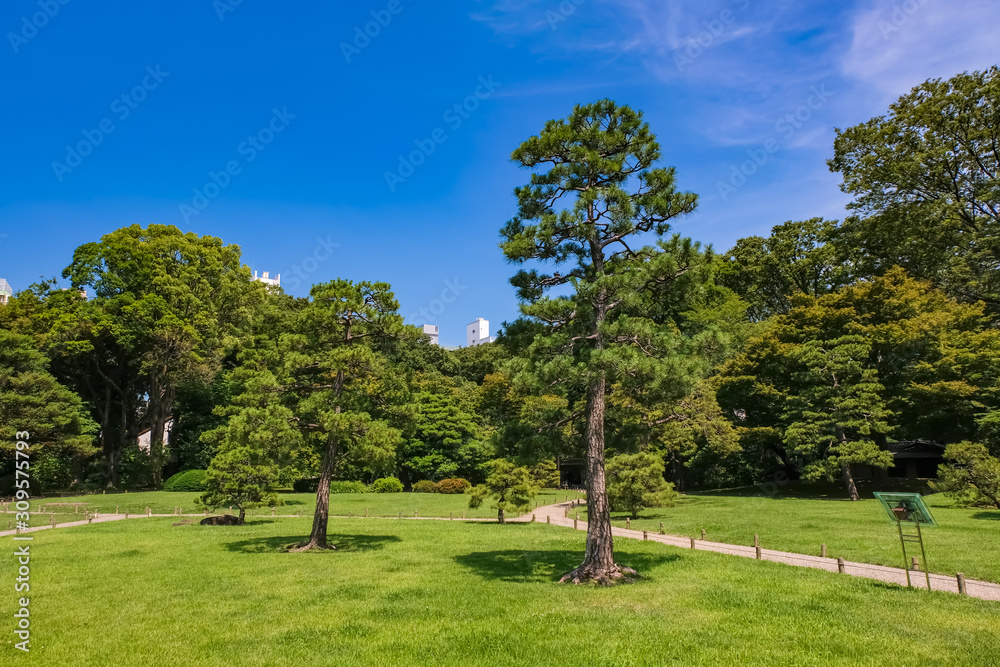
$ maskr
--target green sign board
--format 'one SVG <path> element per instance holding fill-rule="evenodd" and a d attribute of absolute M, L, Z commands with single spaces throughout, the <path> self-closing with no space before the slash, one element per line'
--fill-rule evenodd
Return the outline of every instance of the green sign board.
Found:
<path fill-rule="evenodd" d="M 918 523 L 922 525 L 938 526 L 919 493 L 891 492 L 875 492 L 874 496 L 879 500 L 887 515 L 893 522 L 908 523 Z"/>

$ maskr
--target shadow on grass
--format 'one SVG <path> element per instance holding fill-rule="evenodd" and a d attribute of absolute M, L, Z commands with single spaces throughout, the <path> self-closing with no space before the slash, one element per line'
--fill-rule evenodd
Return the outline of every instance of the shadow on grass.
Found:
<path fill-rule="evenodd" d="M 1000 521 L 1000 511 L 982 511 L 974 513 L 972 516 L 973 519 Z"/>
<path fill-rule="evenodd" d="M 225 544 L 226 549 L 231 552 L 248 553 L 287 553 L 289 546 L 302 543 L 308 540 L 308 535 L 302 536 L 284 536 L 247 540 Z M 400 542 L 400 538 L 396 536 L 376 535 L 330 535 L 327 543 L 336 546 L 336 552 L 359 552 L 380 550 L 389 543 Z"/>
<path fill-rule="evenodd" d="M 542 583 L 558 581 L 562 575 L 572 570 L 581 563 L 583 555 L 581 551 L 573 550 L 553 550 L 541 551 L 519 550 L 501 550 L 503 551 L 477 552 L 454 557 L 457 562 L 485 579 L 516 583 Z M 619 553 L 616 559 L 619 563 L 636 569 L 644 577 L 654 567 L 681 559 L 679 555 L 665 555 L 629 554 Z"/>

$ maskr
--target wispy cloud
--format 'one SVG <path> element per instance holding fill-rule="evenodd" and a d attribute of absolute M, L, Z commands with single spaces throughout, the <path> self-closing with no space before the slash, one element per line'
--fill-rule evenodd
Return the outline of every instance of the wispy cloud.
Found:
<path fill-rule="evenodd" d="M 1000 34 L 998 30 L 999 10 L 996 0 L 911 0 L 904 2 L 897 0 L 875 0 L 866 3 L 854 17 L 851 26 L 852 42 L 842 61 L 843 74 L 870 86 L 883 102 L 894 98 L 929 78 L 948 77 L 965 70 L 983 69 L 1000 61 Z"/>

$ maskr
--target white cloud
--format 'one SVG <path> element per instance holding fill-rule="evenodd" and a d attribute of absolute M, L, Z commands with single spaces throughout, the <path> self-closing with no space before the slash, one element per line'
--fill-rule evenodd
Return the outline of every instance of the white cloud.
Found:
<path fill-rule="evenodd" d="M 852 28 L 853 40 L 841 63 L 844 76 L 859 80 L 876 90 L 881 102 L 892 100 L 929 78 L 947 78 L 965 70 L 981 70 L 1000 61 L 1000 42 L 997 25 L 1000 14 L 996 0 L 875 0 L 854 16 Z"/>

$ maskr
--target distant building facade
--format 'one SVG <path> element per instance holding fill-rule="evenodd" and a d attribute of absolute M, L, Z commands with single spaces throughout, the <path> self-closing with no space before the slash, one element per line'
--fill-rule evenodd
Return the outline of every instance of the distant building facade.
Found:
<path fill-rule="evenodd" d="M 433 345 L 439 346 L 439 325 L 434 325 L 425 324 L 421 327 L 424 334 L 430 337 L 430 343 Z"/>
<path fill-rule="evenodd" d="M 269 272 L 265 271 L 259 277 L 257 272 L 255 269 L 253 276 L 253 281 L 261 282 L 270 286 L 280 287 L 280 274 L 276 274 L 274 278 L 270 278 Z"/>
<path fill-rule="evenodd" d="M 495 341 L 495 337 L 490 337 L 490 325 L 489 321 L 483 318 L 477 318 L 475 321 L 467 325 L 467 345 L 471 347 L 487 343 L 491 343 Z"/>
<path fill-rule="evenodd" d="M 7 305 L 9 300 L 13 295 L 13 290 L 7 280 L 0 278 L 0 306 Z"/>
<path fill-rule="evenodd" d="M 138 445 L 139 449 L 147 453 L 151 452 L 151 429 L 147 428 L 138 435 Z M 173 419 L 171 418 L 165 422 L 163 439 L 166 444 L 173 427 Z"/>

